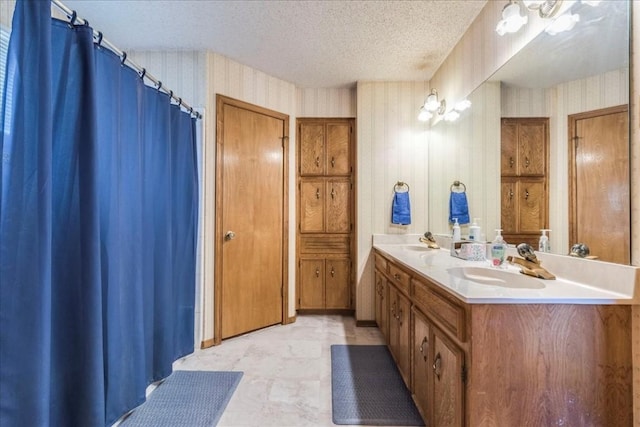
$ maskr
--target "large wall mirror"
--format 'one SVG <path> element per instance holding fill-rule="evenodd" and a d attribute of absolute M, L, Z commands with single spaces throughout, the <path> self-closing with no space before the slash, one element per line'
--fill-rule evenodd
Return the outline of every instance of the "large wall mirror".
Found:
<path fill-rule="evenodd" d="M 502 228 L 503 185 L 501 169 L 501 118 L 548 118 L 547 193 L 547 228 L 551 229 L 551 252 L 558 254 L 568 254 L 573 243 L 586 243 L 598 260 L 630 264 L 629 123 L 630 1 L 602 1 L 596 6 L 576 1 L 569 12 L 580 17 L 573 29 L 553 35 L 543 31 L 470 95 L 472 108 L 464 112 L 458 121 L 450 123 L 442 121 L 433 125 L 430 131 L 429 166 L 429 227 L 435 232 L 449 232 L 448 215 L 449 184 L 458 179 L 466 184 L 471 217 L 478 217 L 487 241 L 494 237 L 494 229 Z M 614 226 L 603 225 L 613 213 L 616 218 Z M 587 138 L 592 148 L 585 152 Z"/>

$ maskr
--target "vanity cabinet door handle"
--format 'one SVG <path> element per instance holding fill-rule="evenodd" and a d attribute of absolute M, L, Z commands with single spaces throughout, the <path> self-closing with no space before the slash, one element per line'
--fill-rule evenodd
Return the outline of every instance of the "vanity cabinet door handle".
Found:
<path fill-rule="evenodd" d="M 510 168 L 513 168 L 514 164 L 514 160 L 513 157 L 510 157 L 509 160 L 509 164 Z"/>
<path fill-rule="evenodd" d="M 335 275 L 335 271 L 333 266 L 332 265 L 330 273 L 333 278 Z"/>
<path fill-rule="evenodd" d="M 402 326 L 403 322 L 403 310 L 401 309 L 399 310 L 399 314 L 397 318 L 397 319 L 399 322 L 400 326 Z"/>
<path fill-rule="evenodd" d="M 525 200 L 528 200 L 529 196 L 529 192 L 528 189 L 525 189 Z"/>
<path fill-rule="evenodd" d="M 438 380 L 440 380 L 441 374 L 441 368 L 442 360 L 441 355 L 442 354 L 438 353 L 435 358 L 432 368 L 433 368 L 433 371 L 436 376 Z"/>
<path fill-rule="evenodd" d="M 318 168 L 320 164 L 320 160 L 319 155 L 317 158 L 316 156 L 315 163 L 317 167 L 318 165 Z"/>
<path fill-rule="evenodd" d="M 333 169 L 335 166 L 335 159 L 332 155 L 331 161 L 331 165 Z"/>
<path fill-rule="evenodd" d="M 315 274 L 316 272 L 316 277 L 320 277 L 319 276 L 320 271 L 319 268 L 316 268 Z"/>
<path fill-rule="evenodd" d="M 510 189 L 509 194 L 509 199 L 512 200 L 514 195 L 513 191 L 514 190 Z"/>
<path fill-rule="evenodd" d="M 424 347 L 426 343 L 427 347 L 428 350 L 428 340 L 426 336 L 423 339 L 421 344 L 419 348 L 420 353 L 422 353 L 425 363 L 427 359 L 427 354 L 425 349 Z"/>
<path fill-rule="evenodd" d="M 525 167 L 529 167 L 530 163 L 529 158 L 527 157 L 525 157 Z"/>
<path fill-rule="evenodd" d="M 331 198 L 334 199 L 335 199 L 335 194 L 336 194 L 334 189 L 332 186 L 331 193 Z"/>
<path fill-rule="evenodd" d="M 397 281 L 400 281 L 401 280 L 401 276 L 397 273 L 396 274 L 395 272 L 394 277 Z"/>
<path fill-rule="evenodd" d="M 319 199 L 320 199 L 320 190 L 321 189 L 317 188 L 316 193 L 316 198 Z"/>

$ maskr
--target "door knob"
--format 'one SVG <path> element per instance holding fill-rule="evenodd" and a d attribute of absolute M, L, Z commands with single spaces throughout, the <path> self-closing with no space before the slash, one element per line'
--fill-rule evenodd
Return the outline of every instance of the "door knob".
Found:
<path fill-rule="evenodd" d="M 235 233 L 232 231 L 227 231 L 225 234 L 224 239 L 227 241 L 229 241 L 235 238 Z"/>

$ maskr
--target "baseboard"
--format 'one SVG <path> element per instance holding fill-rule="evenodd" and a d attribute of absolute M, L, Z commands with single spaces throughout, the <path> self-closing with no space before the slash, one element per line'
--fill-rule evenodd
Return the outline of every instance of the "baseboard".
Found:
<path fill-rule="evenodd" d="M 375 320 L 356 320 L 356 326 L 359 327 L 378 327 L 378 326 Z"/>
<path fill-rule="evenodd" d="M 212 347 L 215 345 L 215 341 L 213 338 L 211 339 L 201 341 L 201 347 L 199 348 L 203 349 L 207 348 Z"/>
<path fill-rule="evenodd" d="M 351 309 L 297 309 L 298 314 L 314 314 L 337 315 L 348 315 L 353 316 L 355 311 Z"/>

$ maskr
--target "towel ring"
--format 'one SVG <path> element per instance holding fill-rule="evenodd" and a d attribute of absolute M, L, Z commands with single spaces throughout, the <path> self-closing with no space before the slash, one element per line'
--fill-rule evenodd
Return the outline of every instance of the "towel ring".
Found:
<path fill-rule="evenodd" d="M 409 192 L 410 188 L 408 184 L 404 182 L 400 181 L 398 181 L 394 186 L 394 192 L 398 192 L 399 189 L 402 189 L 406 187 L 406 192 Z"/>
<path fill-rule="evenodd" d="M 465 184 L 460 181 L 456 180 L 457 181 L 454 181 L 450 188 L 451 193 L 452 192 L 454 191 L 454 186 L 458 191 L 456 192 L 466 192 L 466 188 Z M 459 186 L 462 186 L 462 190 L 460 190 Z"/>

